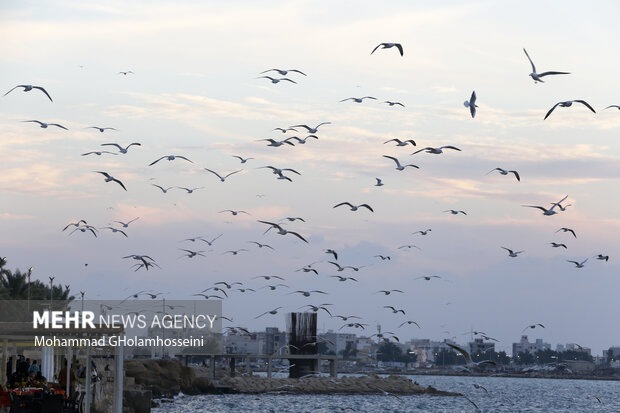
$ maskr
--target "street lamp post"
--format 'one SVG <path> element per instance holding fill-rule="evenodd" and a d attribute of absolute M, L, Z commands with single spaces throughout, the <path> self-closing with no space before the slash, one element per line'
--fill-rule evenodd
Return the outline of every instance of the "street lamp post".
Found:
<path fill-rule="evenodd" d="M 30 267 L 28 270 L 27 277 L 28 282 L 27 287 L 27 310 L 29 314 L 30 312 L 30 289 L 31 279 L 31 275 L 33 268 L 34 267 Z"/>
<path fill-rule="evenodd" d="M 53 294 L 53 281 L 55 278 L 54 276 L 50 276 L 49 278 L 50 282 L 50 311 L 52 310 Z"/>

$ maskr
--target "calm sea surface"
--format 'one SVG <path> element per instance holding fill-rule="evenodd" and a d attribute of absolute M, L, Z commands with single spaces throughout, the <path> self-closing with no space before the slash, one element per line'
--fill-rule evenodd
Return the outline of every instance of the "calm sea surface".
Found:
<path fill-rule="evenodd" d="M 546 413 L 603 412 L 616 413 L 620 412 L 620 381 L 605 381 L 509 378 L 493 377 L 413 376 L 408 377 L 424 386 L 431 385 L 441 390 L 464 393 L 479 406 L 482 412 L 542 412 Z M 260 395 L 230 395 L 180 396 L 172 403 L 163 404 L 160 408 L 153 409 L 153 413 L 173 412 L 178 413 L 222 413 L 227 412 L 278 413 L 285 412 L 298 413 L 309 412 L 313 413 L 351 411 L 342 409 L 350 407 L 359 412 L 442 412 L 451 413 L 476 411 L 472 404 L 462 397 L 412 396 L 401 396 L 401 401 L 394 397 L 381 395 L 291 395 L 264 394 Z M 484 386 L 490 393 L 474 388 L 473 384 Z"/>

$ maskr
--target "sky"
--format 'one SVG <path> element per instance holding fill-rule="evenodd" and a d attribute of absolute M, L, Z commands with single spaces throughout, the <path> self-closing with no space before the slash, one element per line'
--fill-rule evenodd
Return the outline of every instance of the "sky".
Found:
<path fill-rule="evenodd" d="M 90 299 L 122 299 L 138 291 L 162 292 L 167 299 L 187 299 L 220 281 L 238 281 L 257 292 L 230 291 L 222 309 L 236 324 L 255 331 L 271 325 L 285 329 L 284 314 L 309 304 L 328 304 L 332 314 L 359 315 L 369 326 L 363 331 L 345 328 L 341 331 L 374 334 L 378 325 L 404 340 L 419 338 L 469 340 L 468 330 L 483 331 L 499 340 L 496 349 L 509 351 L 527 325 L 541 323 L 547 327 L 523 333 L 553 344 L 575 342 L 598 353 L 620 343 L 617 252 L 619 244 L 620 111 L 604 107 L 620 103 L 617 2 L 598 1 L 596 7 L 580 2 L 487 1 L 383 2 L 273 1 L 269 2 L 103 1 L 92 4 L 76 1 L 4 1 L 0 6 L 0 74 L 5 92 L 22 83 L 44 86 L 55 102 L 39 92 L 15 90 L 0 99 L 0 251 L 11 269 L 34 267 L 32 277 L 46 281 L 50 275 Z M 276 127 L 327 122 L 305 145 L 267 147 L 265 140 L 306 134 L 274 131 Z M 257 220 L 278 221 L 286 217 L 303 217 L 284 226 L 308 239 L 308 244 L 292 236 L 279 236 Z M 125 154 L 80 156 L 88 151 L 114 149 L 100 144 L 140 142 Z M 524 46 L 540 71 L 570 71 L 534 84 Z M 275 85 L 259 75 L 272 68 L 302 70 Z M 550 217 L 524 205 L 550 206 L 568 194 L 566 211 Z M 149 254 L 161 268 L 134 271 L 131 254 Z M 546 121 L 542 117 L 558 101 L 584 99 L 596 109 L 596 115 L 580 104 L 556 109 Z M 98 236 L 61 229 L 81 218 L 99 229 Z M 365 266 L 358 271 L 337 272 L 325 250 L 336 249 L 340 265 Z M 296 169 L 291 182 L 277 179 L 266 166 Z M 289 288 L 267 289 L 260 275 L 278 275 Z M 462 149 L 435 155 L 412 151 L 446 144 Z M 338 330 L 343 323 L 320 312 L 319 328 Z M 375 212 L 332 207 L 343 201 L 370 204 Z M 474 120 L 463 103 L 475 89 L 478 107 Z M 405 50 L 402 58 L 394 48 L 371 51 L 381 42 L 400 42 Z M 124 235 L 100 228 L 134 219 Z M 397 147 L 383 142 L 393 138 L 414 139 L 418 146 Z M 519 171 L 522 181 L 490 172 L 497 167 Z M 420 167 L 398 171 L 385 154 Z M 165 194 L 153 185 L 202 188 L 190 194 L 175 188 Z M 125 190 L 92 171 L 106 171 L 125 183 Z M 204 167 L 223 173 L 243 169 L 222 183 Z M 202 235 L 209 240 L 223 234 L 213 245 L 182 240 Z M 193 163 L 182 160 L 151 162 L 166 155 L 183 155 Z M 180 249 L 204 251 L 204 257 L 185 258 Z M 39 128 L 32 119 L 67 126 Z M 313 262 L 318 274 L 295 271 Z M 513 259 L 501 247 L 525 251 Z M 245 210 L 250 215 L 219 213 L 224 209 Z M 342 99 L 373 95 L 360 104 Z M 405 320 L 414 320 L 422 326 L 397 327 Z M 393 315 L 386 305 L 405 310 L 406 315 Z M 275 249 L 259 248 L 247 241 L 265 242 Z M 566 261 L 589 259 L 581 269 Z M 297 291 L 326 291 L 303 298 Z M 578 238 L 556 230 L 573 227 Z M 280 306 L 279 314 L 254 317 Z M 233 155 L 255 158 L 242 165 Z M 608 262 L 593 259 L 598 253 L 611 256 Z M 444 213 L 447 209 L 465 210 L 468 215 Z M 567 249 L 550 247 L 549 242 L 566 243 Z M 403 289 L 386 297 L 380 289 Z M 116 127 L 102 133 L 89 126 Z M 356 277 L 341 283 L 333 275 Z M 387 106 L 386 100 L 402 102 L 405 106 Z M 439 275 L 428 282 L 417 277 Z M 411 234 L 431 228 L 429 235 Z M 246 248 L 237 255 L 224 252 Z M 374 186 L 378 176 L 385 186 Z"/>

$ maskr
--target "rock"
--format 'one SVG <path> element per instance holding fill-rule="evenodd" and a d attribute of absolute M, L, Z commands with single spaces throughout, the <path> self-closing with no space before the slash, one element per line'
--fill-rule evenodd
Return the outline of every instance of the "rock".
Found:
<path fill-rule="evenodd" d="M 151 403 L 152 394 L 150 390 L 123 390 L 123 413 L 150 413 L 151 409 L 152 401 Z"/>

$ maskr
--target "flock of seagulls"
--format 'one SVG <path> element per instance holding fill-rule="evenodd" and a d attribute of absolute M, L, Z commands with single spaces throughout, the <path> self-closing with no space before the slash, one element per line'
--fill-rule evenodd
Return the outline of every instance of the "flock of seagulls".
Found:
<path fill-rule="evenodd" d="M 277 291 L 291 287 L 281 283 L 249 287 L 239 281 L 223 280 L 200 292 L 191 295 L 209 299 L 227 299 L 233 291 L 243 294 L 262 290 Z M 273 148 L 305 145 L 309 138 L 319 142 L 319 128 L 332 123 L 326 120 L 313 127 L 303 124 L 272 128 L 282 134 L 305 132 L 306 137 L 291 136 L 284 139 L 267 138 L 258 140 Z M 256 219 L 256 223 L 267 226 L 263 234 L 290 235 L 285 239 L 303 246 L 311 244 L 311 238 L 287 227 L 306 221 L 303 217 L 291 216 L 278 221 L 267 219 Z M 295 270 L 318 278 L 323 271 L 343 273 L 351 271 L 356 273 L 374 264 L 358 265 L 345 265 L 338 261 L 338 252 L 332 248 L 322 251 L 334 258 L 326 261 L 325 269 L 313 266 L 325 261 L 318 261 Z M 62 231 L 70 230 L 69 235 L 76 233 L 86 233 L 97 237 L 100 229 L 129 238 L 127 227 L 140 218 L 136 218 L 129 221 L 114 221 L 120 228 L 109 225 L 97 228 L 88 224 L 84 219 L 66 224 Z M 304 308 L 315 313 L 321 310 L 332 318 L 339 319 L 344 323 L 339 329 L 351 328 L 364 330 L 368 325 L 361 316 L 335 314 L 334 304 L 325 303 L 315 304 L 306 303 L 297 309 Z M 292 73 L 307 77 L 301 70 L 272 68 L 259 73 L 258 79 L 266 79 L 275 84 L 285 81 L 296 84 L 296 80 L 286 77 Z M 141 147 L 142 143 L 134 142 L 124 145 L 113 143 L 100 143 L 103 147 L 116 148 L 116 152 L 100 150 L 85 152 L 81 156 L 125 155 L 133 147 Z M 422 329 L 419 321 L 399 318 L 406 316 L 406 309 L 387 303 L 381 307 L 391 312 L 398 328 L 413 326 Z M 129 254 L 120 258 L 135 261 L 134 271 L 160 268 L 156 261 L 147 254 Z M 563 203 L 568 199 L 567 195 L 558 201 L 550 202 L 551 206 L 527 205 L 521 206 L 540 210 L 545 217 L 565 212 L 570 205 Z M 255 169 L 269 169 L 277 179 L 292 182 L 292 176 L 302 176 L 298 169 L 264 165 Z M 527 51 L 523 49 L 532 68 L 530 75 L 535 83 L 544 82 L 542 78 L 553 75 L 569 75 L 569 72 L 550 71 L 538 73 L 534 64 Z M 435 147 L 428 146 L 416 150 L 409 155 L 424 153 L 438 155 L 448 151 L 461 152 L 461 148 L 451 145 Z M 487 360 L 475 363 L 466 349 L 454 344 L 446 343 L 464 357 L 468 368 L 476 368 L 493 362 Z M 593 107 L 581 98 L 556 103 L 544 116 L 545 121 L 558 107 L 567 108 L 577 102 L 596 114 Z M 352 212 L 363 210 L 374 214 L 375 210 L 369 203 L 358 204 L 345 201 L 332 206 L 333 210 L 345 206 Z M 290 291 L 287 295 L 298 295 L 300 299 L 330 295 L 329 291 L 315 289 Z M 194 259 L 205 258 L 212 250 L 176 248 L 183 253 L 179 258 Z M 201 168 L 225 184 L 231 176 L 248 171 L 243 169 L 237 169 L 230 172 L 218 172 L 213 169 Z M 183 164 L 195 164 L 187 156 L 174 154 L 161 156 L 147 165 L 153 166 L 165 160 L 174 161 L 181 160 Z M 180 242 L 205 243 L 211 249 L 222 234 L 215 237 L 197 236 L 184 239 Z M 420 169 L 416 164 L 403 162 L 393 155 L 381 155 L 393 162 L 397 171 L 402 172 L 407 168 Z M 324 278 L 332 278 L 339 283 L 360 283 L 364 281 L 361 276 L 352 277 L 338 274 L 331 274 Z M 29 85 L 17 85 L 4 94 L 4 97 L 20 87 L 25 93 L 37 89 L 53 102 L 45 87 Z M 245 245 L 252 244 L 254 249 L 263 250 L 268 254 L 274 254 L 277 249 L 263 241 L 247 240 Z M 124 183 L 109 172 L 97 170 L 93 172 L 101 175 L 106 183 L 114 182 L 124 190 L 128 190 Z M 404 57 L 403 46 L 399 43 L 381 43 L 371 50 L 371 55 L 380 49 L 395 49 Z M 478 110 L 476 91 L 463 104 L 469 109 L 471 118 L 475 118 Z M 189 194 L 205 187 L 192 188 L 177 186 L 166 186 L 151 183 L 164 194 L 173 189 L 185 190 Z M 394 143 L 396 147 L 417 146 L 414 139 L 391 138 L 382 144 Z M 502 175 L 512 174 L 518 183 L 522 181 L 519 171 L 497 167 L 489 171 L 486 175 L 496 172 Z M 398 336 L 392 332 L 387 331 L 369 335 L 381 341 L 400 341 Z M 405 289 L 385 289 L 375 291 L 387 299 L 406 293 Z M 69 128 L 57 123 L 48 123 L 33 119 L 21 121 L 27 123 L 35 123 L 44 129 L 52 126 L 65 130 Z M 339 102 L 361 103 L 365 100 L 379 100 L 374 96 L 347 97 Z M 255 315 L 254 319 L 278 314 L 285 306 L 279 306 Z M 220 254 L 232 257 L 251 251 L 245 247 L 224 251 Z M 285 281 L 284 277 L 269 274 L 251 277 L 265 282 L 278 280 Z M 370 256 L 383 266 L 392 259 L 389 254 L 382 253 Z M 251 216 L 248 211 L 237 209 L 225 209 L 218 212 L 237 216 L 241 214 Z M 225 327 L 232 334 L 244 334 L 249 331 L 247 326 Z M 525 251 L 502 247 L 511 258 L 517 258 Z M 577 260 L 566 260 L 577 268 L 583 268 L 589 258 Z M 142 291 L 129 297 L 136 298 L 144 294 L 155 298 L 163 294 L 150 291 Z M 410 279 L 430 281 L 443 278 L 437 275 L 425 275 Z M 256 158 L 230 154 L 242 164 L 246 164 Z M 446 209 L 444 213 L 467 216 L 467 212 L 460 209 Z M 112 127 L 89 126 L 101 133 L 118 130 Z M 431 236 L 432 228 L 416 231 L 411 235 Z M 608 263 L 610 256 L 600 253 L 591 258 Z M 568 249 L 565 242 L 549 242 L 550 247 Z M 576 233 L 572 228 L 562 227 L 555 232 L 571 233 L 577 239 Z M 405 244 L 394 250 L 420 249 L 417 245 Z M 402 102 L 386 100 L 385 105 L 406 107 Z M 535 323 L 523 329 L 546 328 L 542 323 Z M 385 186 L 382 178 L 376 177 L 375 187 Z M 136 74 L 132 71 L 119 71 L 121 75 Z M 604 109 L 615 108 L 620 109 L 620 105 L 610 105 Z M 272 71 L 283 77 L 271 77 Z M 351 318 L 361 322 L 350 322 Z M 483 335 L 488 339 L 496 340 L 489 336 Z"/>

